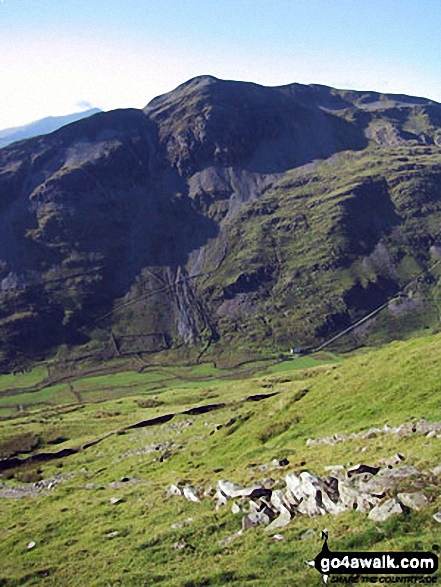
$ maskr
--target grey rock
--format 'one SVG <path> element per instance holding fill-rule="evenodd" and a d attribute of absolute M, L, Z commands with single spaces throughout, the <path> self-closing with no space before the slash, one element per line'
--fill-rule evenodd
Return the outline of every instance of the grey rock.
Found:
<path fill-rule="evenodd" d="M 252 527 L 262 525 L 266 525 L 270 523 L 270 517 L 266 513 L 262 512 L 252 512 L 242 518 L 242 530 L 245 531 Z"/>
<path fill-rule="evenodd" d="M 174 495 L 182 495 L 182 492 L 180 488 L 176 485 L 172 484 L 169 489 L 168 492 L 169 494 Z"/>
<path fill-rule="evenodd" d="M 432 468 L 432 473 L 437 476 L 441 475 L 441 466 L 436 466 L 433 470 Z"/>
<path fill-rule="evenodd" d="M 272 492 L 270 503 L 271 501 L 271 504 L 277 512 L 282 513 L 286 511 L 289 513 L 292 511 L 292 504 L 287 500 L 285 495 L 283 491 L 279 490 L 276 490 Z"/>
<path fill-rule="evenodd" d="M 405 460 L 405 456 L 400 453 L 396 453 L 396 454 L 390 457 L 384 458 L 379 461 L 380 463 L 381 464 L 389 468 L 398 465 L 403 461 Z"/>
<path fill-rule="evenodd" d="M 370 519 L 376 522 L 382 522 L 386 520 L 390 517 L 394 515 L 401 514 L 403 511 L 402 507 L 400 503 L 397 499 L 393 498 L 387 500 L 383 503 L 376 506 L 371 510 L 368 516 Z"/>
<path fill-rule="evenodd" d="M 413 493 L 398 493 L 397 498 L 403 505 L 417 511 L 422 509 L 428 505 L 428 499 L 423 493 L 419 492 Z"/>
<path fill-rule="evenodd" d="M 219 541 L 219 545 L 222 547 L 224 547 L 226 546 L 235 539 L 243 535 L 243 530 L 241 530 L 227 537 Z"/>
<path fill-rule="evenodd" d="M 411 423 L 405 423 L 394 429 L 394 433 L 399 437 L 405 437 L 412 436 L 416 430 L 415 426 Z"/>
<path fill-rule="evenodd" d="M 284 539 L 283 535 L 279 534 L 276 534 L 271 537 L 271 538 L 276 541 L 280 541 Z"/>
<path fill-rule="evenodd" d="M 419 471 L 413 466 L 403 466 L 390 469 L 381 469 L 378 474 L 379 477 L 384 479 L 385 478 L 400 480 L 401 479 L 405 479 L 417 475 L 419 475 Z"/>
<path fill-rule="evenodd" d="M 322 515 L 326 513 L 321 503 L 321 497 L 322 493 L 321 488 L 321 484 L 319 478 L 307 472 L 303 472 L 299 474 L 293 473 L 288 474 L 285 479 L 287 485 L 287 489 L 295 499 L 300 500 L 297 509 L 298 511 L 309 516 Z"/>
<path fill-rule="evenodd" d="M 314 529 L 310 528 L 309 528 L 300 535 L 301 540 L 307 540 L 314 539 L 316 536 L 316 532 Z"/>
<path fill-rule="evenodd" d="M 362 438 L 367 440 L 368 439 L 373 439 L 377 437 L 382 432 L 380 429 L 376 428 L 372 428 L 367 431 L 367 432 L 363 434 Z"/>
<path fill-rule="evenodd" d="M 236 502 L 234 502 L 231 509 L 232 513 L 235 515 L 241 512 L 241 508 L 239 506 Z"/>
<path fill-rule="evenodd" d="M 348 478 L 353 477 L 351 476 L 367 473 L 374 475 L 375 475 L 379 472 L 380 468 L 381 467 L 375 467 L 363 464 L 359 464 L 355 466 L 348 470 L 347 475 Z"/>
<path fill-rule="evenodd" d="M 416 430 L 418 434 L 426 435 L 427 434 L 433 431 L 441 431 L 441 422 L 429 422 L 424 419 L 420 419 L 416 426 Z"/>
<path fill-rule="evenodd" d="M 277 518 L 274 519 L 265 530 L 267 532 L 272 532 L 275 530 L 285 527 L 289 524 L 291 520 L 291 516 L 290 512 L 286 509 L 284 509 Z"/>
<path fill-rule="evenodd" d="M 217 493 L 221 493 L 224 497 L 233 499 L 241 497 L 251 497 L 257 491 L 264 489 L 261 485 L 254 485 L 250 487 L 241 486 L 235 483 L 223 480 L 218 481 L 218 489 Z"/>
<path fill-rule="evenodd" d="M 438 512 L 433 515 L 433 519 L 439 523 L 441 523 L 441 512 Z"/>
<path fill-rule="evenodd" d="M 185 485 L 182 491 L 183 494 L 185 498 L 188 501 L 195 503 L 200 503 L 200 500 L 197 494 L 197 489 L 190 485 Z"/>

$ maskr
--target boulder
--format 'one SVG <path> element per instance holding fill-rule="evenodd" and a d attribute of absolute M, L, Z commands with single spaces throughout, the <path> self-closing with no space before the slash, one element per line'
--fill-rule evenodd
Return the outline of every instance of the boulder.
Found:
<path fill-rule="evenodd" d="M 400 464 L 401 462 L 405 460 L 405 456 L 400 453 L 396 453 L 396 454 L 390 457 L 381 459 L 379 462 L 384 466 L 390 468 Z"/>
<path fill-rule="evenodd" d="M 283 491 L 279 490 L 276 490 L 272 492 L 270 503 L 277 512 L 282 513 L 287 512 L 290 514 L 293 508 L 291 503 L 287 500 Z"/>
<path fill-rule="evenodd" d="M 417 433 L 424 435 L 425 435 L 433 431 L 438 432 L 436 431 L 441 431 L 441 422 L 429 422 L 424 419 L 420 419 L 418 423 L 416 425 L 416 429 Z"/>
<path fill-rule="evenodd" d="M 326 513 L 322 503 L 322 492 L 320 480 L 319 478 L 307 472 L 303 472 L 299 474 L 291 473 L 286 476 L 287 491 L 298 501 L 297 509 L 299 512 L 309 516 L 322 515 Z"/>
<path fill-rule="evenodd" d="M 414 424 L 410 423 L 404 423 L 393 430 L 395 434 L 399 437 L 406 437 L 411 436 L 416 432 L 416 428 Z"/>
<path fill-rule="evenodd" d="M 433 515 L 433 519 L 439 523 L 441 523 L 441 512 L 438 512 Z"/>
<path fill-rule="evenodd" d="M 190 485 L 185 485 L 182 491 L 182 492 L 184 496 L 187 500 L 188 501 L 196 503 L 200 503 L 200 500 L 197 494 L 197 489 Z"/>
<path fill-rule="evenodd" d="M 376 506 L 371 510 L 368 516 L 370 519 L 376 522 L 382 522 L 386 520 L 390 517 L 394 515 L 401 514 L 403 511 L 402 505 L 400 503 L 396 498 L 392 498 L 387 500 L 383 503 Z"/>
<path fill-rule="evenodd" d="M 234 502 L 231 509 L 232 513 L 235 515 L 241 512 L 241 509 L 239 505 L 235 502 Z"/>
<path fill-rule="evenodd" d="M 224 497 L 233 499 L 241 497 L 246 498 L 256 498 L 262 495 L 267 495 L 272 492 L 261 485 L 254 485 L 250 487 L 241 486 L 235 483 L 223 480 L 219 480 L 218 485 L 218 489 L 217 493 L 221 493 Z"/>
<path fill-rule="evenodd" d="M 255 511 L 257 512 L 252 512 L 242 518 L 242 530 L 245 531 L 252 527 L 269 524 L 271 520 L 269 514 L 263 511 L 261 512 Z"/>
<path fill-rule="evenodd" d="M 398 493 L 397 498 L 400 502 L 403 505 L 417 511 L 422 509 L 428 505 L 428 499 L 423 493 L 419 492 L 415 492 L 413 493 Z"/>
<path fill-rule="evenodd" d="M 286 509 L 284 509 L 277 518 L 275 518 L 265 530 L 267 532 L 272 532 L 277 529 L 285 527 L 289 524 L 291 520 L 291 516 L 290 512 Z"/>
<path fill-rule="evenodd" d="M 381 467 L 376 467 L 363 464 L 359 464 L 355 466 L 354 466 L 350 469 L 349 469 L 347 473 L 347 477 L 350 478 L 355 475 L 359 475 L 361 474 L 368 473 L 372 475 L 376 475 L 379 471 Z"/>

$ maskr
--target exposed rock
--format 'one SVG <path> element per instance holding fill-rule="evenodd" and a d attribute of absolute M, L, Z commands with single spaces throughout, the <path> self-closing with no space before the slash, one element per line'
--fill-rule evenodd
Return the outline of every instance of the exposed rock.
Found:
<path fill-rule="evenodd" d="M 275 518 L 265 530 L 265 531 L 270 532 L 272 532 L 277 529 L 285 527 L 289 524 L 291 520 L 291 516 L 290 512 L 286 509 L 284 509 L 277 518 Z"/>
<path fill-rule="evenodd" d="M 219 545 L 222 547 L 226 546 L 235 539 L 243 535 L 243 530 L 239 530 L 239 531 L 219 541 Z"/>
<path fill-rule="evenodd" d="M 360 464 L 355 466 L 348 470 L 347 475 L 348 479 L 349 478 L 355 475 L 359 475 L 365 473 L 369 473 L 373 475 L 376 475 L 380 469 L 380 467 L 373 467 L 368 465 L 362 464 Z"/>
<path fill-rule="evenodd" d="M 113 531 L 105 535 L 109 538 L 113 538 L 119 535 L 119 532 L 117 531 Z"/>
<path fill-rule="evenodd" d="M 377 429 L 373 428 L 372 428 L 364 434 L 362 438 L 368 440 L 366 439 L 371 439 L 376 438 L 381 431 Z"/>
<path fill-rule="evenodd" d="M 231 509 L 232 513 L 235 515 L 241 512 L 241 508 L 239 506 L 236 502 L 234 502 Z"/>
<path fill-rule="evenodd" d="M 36 542 L 34 541 L 30 541 L 32 542 L 28 543 L 27 548 L 29 550 L 33 549 L 36 545 Z"/>
<path fill-rule="evenodd" d="M 416 426 L 416 430 L 418 434 L 426 435 L 427 434 L 431 432 L 436 432 L 441 431 L 441 422 L 429 422 L 424 419 L 419 420 L 419 421 Z"/>
<path fill-rule="evenodd" d="M 277 512 L 282 513 L 286 512 L 290 514 L 292 510 L 292 504 L 288 500 L 282 490 L 276 490 L 272 492 L 270 502 Z"/>
<path fill-rule="evenodd" d="M 351 439 L 361 438 L 365 440 L 374 439 L 383 434 L 394 434 L 400 437 L 404 437 L 411 436 L 416 433 L 422 435 L 426 435 L 430 434 L 432 437 L 441 431 L 441 422 L 429 422 L 422 418 L 418 423 L 407 422 L 397 427 L 392 427 L 386 424 L 383 428 L 371 428 L 367 431 L 363 432 L 353 433 L 349 436 L 342 434 L 335 434 L 331 436 L 318 438 L 315 439 L 311 438 L 306 441 L 306 445 L 310 446 L 318 444 L 333 445 L 346 440 Z"/>
<path fill-rule="evenodd" d="M 197 494 L 197 491 L 193 486 L 189 485 L 185 485 L 182 491 L 183 494 L 186 499 L 191 502 L 197 503 L 201 502 Z"/>
<path fill-rule="evenodd" d="M 389 468 L 393 467 L 399 464 L 404 460 L 405 460 L 405 456 L 400 453 L 397 453 L 391 457 L 380 459 L 379 463 Z"/>
<path fill-rule="evenodd" d="M 169 489 L 168 492 L 169 494 L 174 495 L 182 495 L 181 489 L 176 485 L 172 484 Z"/>
<path fill-rule="evenodd" d="M 190 517 L 188 518 L 182 522 L 175 523 L 171 525 L 171 528 L 174 529 L 180 529 L 192 523 L 193 522 L 193 518 Z"/>
<path fill-rule="evenodd" d="M 371 510 L 368 516 L 371 520 L 378 522 L 382 522 L 386 520 L 390 517 L 394 515 L 401 514 L 403 510 L 402 506 L 398 500 L 394 498 L 387 500 L 383 503 L 376 506 Z"/>
<path fill-rule="evenodd" d="M 419 471 L 413 466 L 400 466 L 402 467 L 397 467 L 393 469 L 381 469 L 378 474 L 378 478 L 386 478 L 399 480 L 400 479 L 405 479 L 419 474 Z"/>
<path fill-rule="evenodd" d="M 284 539 L 283 535 L 279 534 L 276 534 L 271 537 L 271 538 L 276 541 L 280 541 Z"/>
<path fill-rule="evenodd" d="M 233 499 L 241 497 L 246 498 L 270 497 L 271 493 L 271 490 L 266 488 L 261 485 L 254 485 L 250 487 L 245 487 L 228 481 L 220 480 L 218 483 L 218 490 L 216 495 L 221 494 L 225 498 L 233 498 Z"/>
<path fill-rule="evenodd" d="M 242 530 L 245 531 L 250 528 L 260 525 L 266 525 L 270 523 L 271 519 L 269 512 L 265 511 L 256 511 L 250 513 L 242 518 Z"/>
<path fill-rule="evenodd" d="M 123 500 L 121 498 L 113 497 L 109 499 L 110 504 L 115 505 L 122 502 Z"/>
<path fill-rule="evenodd" d="M 438 522 L 441 523 L 441 512 L 438 512 L 433 515 L 433 519 Z"/>
<path fill-rule="evenodd" d="M 288 474 L 285 479 L 286 481 L 287 489 L 298 503 L 297 510 L 301 513 L 305 514 L 309 516 L 321 515 L 325 513 L 322 503 L 322 495 L 319 478 L 307 472 L 303 472 L 299 474 L 293 473 Z"/>
<path fill-rule="evenodd" d="M 300 535 L 300 539 L 303 540 L 307 540 L 312 539 L 316 537 L 316 532 L 314 529 L 310 528 L 309 528 Z"/>
<path fill-rule="evenodd" d="M 423 493 L 419 492 L 413 493 L 398 493 L 397 498 L 401 503 L 403 505 L 417 511 L 422 509 L 428 505 L 428 499 Z"/>
<path fill-rule="evenodd" d="M 432 468 L 432 473 L 437 476 L 441 475 L 441 466 L 436 466 L 433 470 Z"/>

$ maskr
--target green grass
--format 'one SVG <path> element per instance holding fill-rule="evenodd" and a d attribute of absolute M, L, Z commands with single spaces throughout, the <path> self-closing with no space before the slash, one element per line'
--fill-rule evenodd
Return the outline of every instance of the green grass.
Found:
<path fill-rule="evenodd" d="M 308 438 L 363 431 L 373 426 L 396 425 L 423 417 L 429 420 L 441 420 L 440 365 L 441 335 L 390 345 L 380 350 L 361 353 L 342 362 L 331 356 L 322 358 L 326 363 L 299 370 L 290 369 L 297 360 L 283 362 L 267 373 L 247 379 L 188 382 L 145 395 L 137 393 L 141 378 L 138 374 L 119 374 L 116 387 L 133 386 L 134 394 L 107 401 L 82 407 L 53 406 L 2 423 L 0 443 L 19 434 L 35 434 L 46 448 L 51 433 L 69 439 L 58 447 L 74 445 L 136 422 L 170 412 L 181 412 L 192 406 L 223 401 L 228 407 L 197 416 L 180 415 L 161 426 L 136 429 L 112 436 L 81 453 L 59 461 L 40 464 L 40 476 L 46 478 L 62 473 L 72 475 L 47 495 L 2 500 L 0 534 L 3 554 L 0 585 L 127 586 L 161 585 L 175 587 L 210 585 L 292 585 L 319 586 L 320 576 L 304 564 L 321 550 L 320 532 L 327 527 L 332 550 L 374 551 L 429 550 L 439 542 L 439 526 L 431 516 L 441 508 L 439 486 L 433 481 L 425 490 L 432 500 L 425 510 L 393 518 L 380 525 L 355 512 L 317 518 L 295 517 L 287 528 L 282 530 L 283 542 L 274 542 L 262 528 L 250 530 L 224 547 L 218 542 L 240 529 L 240 517 L 234 516 L 227 506 L 217 511 L 210 497 L 196 505 L 166 493 L 171 484 L 186 481 L 204 490 L 222 478 L 246 484 L 271 476 L 283 477 L 283 471 L 261 472 L 254 464 L 269 464 L 273 458 L 289 458 L 288 472 L 303 468 L 322 476 L 325 465 L 361 462 L 372 464 L 399 451 L 405 455 L 405 462 L 426 471 L 440 463 L 441 451 L 438 438 L 381 436 L 367 440 L 355 439 L 334 445 L 305 445 Z M 271 392 L 279 393 L 261 402 L 241 402 L 246 396 Z M 139 399 L 158 399 L 165 403 L 141 409 Z M 108 485 L 126 476 L 135 481 L 116 488 Z M 315 539 L 301 540 L 300 535 L 308 528 L 316 530 Z M 20 485 L 18 470 L 13 479 L 3 480 L 9 486 Z M 92 388 L 93 380 L 73 382 L 74 386 Z M 166 446 L 170 446 L 171 457 L 160 460 Z M 182 541 L 192 546 L 177 551 L 175 545 Z M 123 500 L 114 506 L 109 499 L 116 496 Z M 37 543 L 32 551 L 25 548 L 31 540 Z M 118 535 L 110 539 L 107 534 L 117 531 Z M 171 526 L 182 522 L 181 529 Z"/>
<path fill-rule="evenodd" d="M 39 365 L 30 371 L 22 373 L 17 373 L 16 375 L 10 374 L 6 374 L 0 375 L 0 392 L 9 389 L 13 389 L 33 386 L 39 384 L 47 378 L 48 373 L 46 365 Z"/>
<path fill-rule="evenodd" d="M 343 329 L 343 325 L 367 315 L 375 306 L 375 293 L 379 300 L 377 307 L 389 297 L 386 291 L 381 292 L 380 280 L 387 280 L 391 295 L 434 262 L 429 253 L 430 245 L 438 242 L 441 211 L 439 204 L 439 182 L 440 148 L 410 146 L 385 149 L 373 147 L 360 152 L 345 152 L 317 164 L 312 170 L 296 169 L 289 171 L 257 200 L 246 205 L 229 227 L 228 254 L 223 264 L 203 285 L 213 289 L 213 308 L 218 309 L 217 301 L 225 284 L 232 285 L 245 273 L 252 275 L 264 267 L 273 269 L 271 276 L 260 282 L 256 291 L 243 295 L 254 302 L 253 311 L 237 309 L 232 303 L 216 321 L 216 327 L 229 347 L 236 348 L 241 345 L 267 353 L 296 346 L 304 347 L 313 346 Z M 430 298 L 440 277 L 428 270 L 426 283 L 414 283 L 408 290 L 415 299 L 424 299 L 424 310 L 403 312 L 398 321 L 387 309 L 365 327 L 341 340 L 346 350 L 362 345 L 376 346 L 400 338 L 422 334 L 424 327 L 433 332 L 438 323 L 438 310 Z"/>

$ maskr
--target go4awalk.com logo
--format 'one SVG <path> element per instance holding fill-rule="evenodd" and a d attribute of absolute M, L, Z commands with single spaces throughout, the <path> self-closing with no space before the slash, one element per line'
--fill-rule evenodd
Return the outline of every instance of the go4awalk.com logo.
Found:
<path fill-rule="evenodd" d="M 417 552 L 384 553 L 380 552 L 333 552 L 329 549 L 327 533 L 323 532 L 322 537 L 324 541 L 321 552 L 311 561 L 306 563 L 321 573 L 324 583 L 354 584 L 358 583 L 399 584 L 424 584 L 428 585 L 437 583 L 437 577 L 432 575 L 438 570 L 438 557 L 435 553 Z"/>

